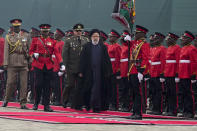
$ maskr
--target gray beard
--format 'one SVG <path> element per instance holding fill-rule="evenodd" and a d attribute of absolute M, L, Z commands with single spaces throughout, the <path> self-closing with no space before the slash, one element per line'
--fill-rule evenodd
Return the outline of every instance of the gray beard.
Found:
<path fill-rule="evenodd" d="M 96 45 L 100 42 L 98 41 L 92 41 L 93 46 L 94 45 Z"/>

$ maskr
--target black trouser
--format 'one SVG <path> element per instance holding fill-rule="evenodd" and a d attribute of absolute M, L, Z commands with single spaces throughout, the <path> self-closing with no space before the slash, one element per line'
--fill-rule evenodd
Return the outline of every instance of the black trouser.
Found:
<path fill-rule="evenodd" d="M 121 77 L 119 92 L 119 99 L 122 106 L 122 108 L 129 108 L 130 103 L 130 99 L 129 84 L 128 77 L 123 77 L 122 79 Z"/>
<path fill-rule="evenodd" d="M 5 76 L 6 72 L 4 72 L 0 74 L 0 100 L 3 100 L 3 96 L 5 95 L 6 81 L 6 74 Z"/>
<path fill-rule="evenodd" d="M 130 82 L 130 87 L 133 92 L 133 99 L 134 103 L 133 108 L 133 113 L 136 115 L 142 115 L 142 93 L 141 84 L 140 84 L 138 79 L 137 74 L 132 74 L 132 76 L 131 74 L 129 78 Z"/>
<path fill-rule="evenodd" d="M 119 88 L 120 84 L 118 83 L 120 83 L 120 79 L 115 78 L 117 77 L 117 74 L 113 74 L 111 81 L 112 84 L 111 89 L 111 96 L 110 105 L 111 105 L 117 108 L 118 110 L 119 104 Z"/>
<path fill-rule="evenodd" d="M 167 111 L 173 113 L 173 114 L 177 114 L 177 90 L 178 86 L 175 82 L 175 77 L 166 77 L 166 95 L 167 101 L 166 105 L 167 103 L 167 109 L 168 107 Z"/>
<path fill-rule="evenodd" d="M 160 112 L 162 112 L 162 106 L 163 102 L 162 95 L 162 84 L 160 82 L 160 78 L 158 77 L 153 77 L 152 79 L 151 77 L 150 89 L 151 87 L 152 95 L 153 109 L 153 111 Z"/>
<path fill-rule="evenodd" d="M 37 68 L 35 68 L 36 84 L 35 92 L 36 90 L 35 97 L 35 103 L 37 106 L 40 102 L 41 97 L 42 95 L 42 103 L 44 106 L 48 106 L 50 103 L 50 98 L 51 86 L 50 82 L 52 78 L 52 69 L 48 70 L 45 65 L 44 68 L 42 70 Z"/>
<path fill-rule="evenodd" d="M 33 70 L 29 72 L 30 74 L 30 79 L 29 77 L 30 83 L 30 88 L 31 92 L 30 97 L 30 101 L 33 102 L 35 98 L 35 89 L 36 85 L 34 84 L 36 84 L 36 80 L 35 71 Z"/>
<path fill-rule="evenodd" d="M 53 78 L 52 83 L 51 83 L 53 88 L 52 88 L 54 95 L 54 101 L 57 102 L 61 103 L 62 94 L 63 80 L 63 76 L 58 76 L 58 73 L 57 72 L 53 72 Z"/>
<path fill-rule="evenodd" d="M 192 88 L 194 93 L 195 107 L 195 112 L 197 112 L 197 82 L 192 84 Z"/>
<path fill-rule="evenodd" d="M 147 90 L 148 88 L 146 87 L 149 87 L 149 80 L 145 81 L 144 79 L 142 82 L 142 88 L 141 86 L 142 90 L 142 108 L 143 112 L 145 112 L 147 107 Z"/>
<path fill-rule="evenodd" d="M 77 73 L 73 73 L 67 72 L 66 85 L 64 89 L 63 88 L 62 100 L 63 104 L 65 104 L 69 102 L 70 102 L 72 106 L 72 100 L 73 102 L 72 98 L 73 100 L 74 91 L 76 87 L 76 83 L 78 78 L 78 74 Z"/>
<path fill-rule="evenodd" d="M 194 103 L 193 92 L 191 83 L 191 79 L 180 79 L 180 88 L 182 89 L 183 93 L 183 103 L 184 113 L 193 114 L 194 114 Z"/>

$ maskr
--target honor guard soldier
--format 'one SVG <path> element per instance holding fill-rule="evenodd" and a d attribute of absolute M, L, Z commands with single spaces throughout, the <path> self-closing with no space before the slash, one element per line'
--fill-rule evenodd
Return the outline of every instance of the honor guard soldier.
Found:
<path fill-rule="evenodd" d="M 5 74 L 4 76 L 5 70 L 4 72 L 3 65 L 4 53 L 4 49 L 5 39 L 3 37 L 3 33 L 6 31 L 4 29 L 0 28 L 0 100 L 2 100 L 4 95 L 5 80 Z"/>
<path fill-rule="evenodd" d="M 73 30 L 69 30 L 65 32 L 65 37 L 69 37 L 73 36 Z"/>
<path fill-rule="evenodd" d="M 195 103 L 195 111 L 197 114 L 197 82 L 193 84 L 192 85 L 194 93 Z M 194 41 L 194 45 L 196 48 L 197 51 L 197 36 L 196 36 Z M 196 78 L 197 80 L 197 76 L 196 74 Z M 197 72 L 197 69 L 196 70 Z"/>
<path fill-rule="evenodd" d="M 101 39 L 107 47 L 108 43 L 107 45 L 106 41 L 108 38 L 108 36 L 105 32 L 101 31 L 100 30 L 100 35 Z"/>
<path fill-rule="evenodd" d="M 129 89 L 129 81 L 127 76 L 128 70 L 128 61 L 129 51 L 129 47 L 131 44 L 131 42 L 129 41 L 125 41 L 124 39 L 128 34 L 130 37 L 130 33 L 126 30 L 124 30 L 121 36 L 120 41 L 122 45 L 121 48 L 120 65 L 120 71 L 121 81 L 121 85 L 119 89 L 119 96 L 121 108 L 121 111 L 125 112 L 129 112 L 130 110 L 130 101 L 131 95 L 130 95 L 131 93 Z"/>
<path fill-rule="evenodd" d="M 181 37 L 181 44 L 183 47 L 181 48 L 179 64 L 179 68 L 178 75 L 180 79 L 180 87 L 183 92 L 183 107 L 184 111 L 183 113 L 183 117 L 192 118 L 194 117 L 194 101 L 193 96 L 192 83 L 196 83 L 196 76 L 197 58 L 197 51 L 195 47 L 191 44 L 194 39 L 195 39 L 194 35 L 190 32 L 189 31 L 185 31 L 185 32 Z"/>
<path fill-rule="evenodd" d="M 2 106 L 5 107 L 6 107 L 9 101 L 11 96 L 15 90 L 13 87 L 16 86 L 17 76 L 17 74 L 20 78 L 20 103 L 21 109 L 29 109 L 26 107 L 27 97 L 27 88 L 28 68 L 28 61 L 29 57 L 28 53 L 29 45 L 29 37 L 23 33 L 21 31 L 20 27 L 22 23 L 22 20 L 18 19 L 14 19 L 9 22 L 12 24 L 13 32 L 10 33 L 6 35 L 4 50 L 4 67 L 7 68 L 7 77 L 6 92 L 4 101 Z"/>
<path fill-rule="evenodd" d="M 50 39 L 49 33 L 51 25 L 47 24 L 42 24 L 39 26 L 41 30 L 41 36 L 39 37 L 34 37 L 31 44 L 29 53 L 33 58 L 32 66 L 34 69 L 36 80 L 35 99 L 34 103 L 33 110 L 37 110 L 40 102 L 41 97 L 42 95 L 42 103 L 44 106 L 44 111 L 48 112 L 52 112 L 53 111 L 50 107 L 49 105 L 50 103 L 50 95 L 51 87 L 50 82 L 52 79 L 52 74 L 54 66 L 54 63 L 52 59 L 52 55 L 55 54 L 55 56 L 60 64 L 60 69 L 61 71 L 65 71 L 65 67 L 62 62 L 62 58 L 61 55 L 55 47 L 55 43 L 53 39 L 51 37 Z"/>
<path fill-rule="evenodd" d="M 119 89 L 118 85 L 119 87 L 120 73 L 120 61 L 121 47 L 117 42 L 120 37 L 120 34 L 115 30 L 113 28 L 109 34 L 109 42 L 107 47 L 109 56 L 110 58 L 110 60 L 112 64 L 113 74 L 111 82 L 112 82 L 111 95 L 110 105 L 109 109 L 112 110 L 118 110 L 119 106 L 119 99 L 118 92 L 119 94 Z"/>
<path fill-rule="evenodd" d="M 181 50 L 180 46 L 176 44 L 176 40 L 177 41 L 179 37 L 176 35 L 172 33 L 168 33 L 165 40 L 168 47 L 166 51 L 166 57 L 165 55 L 166 63 L 164 69 L 164 75 L 166 79 L 166 93 L 167 109 L 168 107 L 167 112 L 165 115 L 172 116 L 177 116 L 177 93 L 178 83 L 180 80 L 178 77 L 178 67 L 180 54 L 180 50 Z"/>
<path fill-rule="evenodd" d="M 162 109 L 163 105 L 163 93 L 162 95 L 164 82 L 165 81 L 164 77 L 164 73 L 165 59 L 166 49 L 162 44 L 163 40 L 164 42 L 165 37 L 164 35 L 158 32 L 155 32 L 155 34 L 152 41 L 151 40 L 151 45 L 153 45 L 155 46 L 151 48 L 150 53 L 150 71 L 151 81 L 150 86 L 152 93 L 153 106 L 153 110 L 150 113 L 150 114 L 161 115 L 163 111 Z"/>
<path fill-rule="evenodd" d="M 53 90 L 54 95 L 53 99 L 54 97 L 54 105 L 59 106 L 61 105 L 62 91 L 63 88 L 61 87 L 65 87 L 63 85 L 64 72 L 59 72 L 60 69 L 59 64 L 60 64 L 58 60 L 57 59 L 53 53 L 52 58 L 54 62 L 53 75 L 53 79 L 51 84 L 53 85 L 52 91 Z M 64 46 L 64 41 L 62 40 L 65 35 L 65 33 L 59 29 L 56 29 L 55 33 L 54 34 L 54 38 L 56 45 L 55 45 L 59 53 L 62 54 L 63 44 Z"/>
<path fill-rule="evenodd" d="M 63 100 L 63 107 L 66 108 L 67 104 L 67 103 L 72 101 L 73 92 L 73 88 L 74 90 L 76 86 L 76 83 L 78 76 L 79 62 L 80 58 L 80 54 L 82 50 L 83 46 L 84 45 L 90 40 L 82 35 L 82 30 L 83 32 L 84 26 L 81 24 L 77 24 L 73 26 L 73 36 L 69 37 L 66 37 L 64 46 L 62 52 L 63 62 L 66 67 L 67 77 L 66 82 L 66 86 L 63 91 L 62 102 Z"/>
<path fill-rule="evenodd" d="M 149 43 L 146 42 L 146 35 L 148 31 L 146 28 L 138 25 L 136 25 L 135 40 L 132 41 L 131 40 L 130 36 L 127 35 L 124 39 L 126 41 L 131 41 L 131 42 L 130 55 L 130 62 L 128 74 L 127 74 L 129 78 L 130 82 L 130 89 L 132 90 L 133 96 L 133 114 L 129 117 L 132 119 L 142 119 L 142 98 L 143 100 L 142 93 L 142 85 L 141 83 L 145 74 L 145 71 L 148 63 L 149 47 Z"/>

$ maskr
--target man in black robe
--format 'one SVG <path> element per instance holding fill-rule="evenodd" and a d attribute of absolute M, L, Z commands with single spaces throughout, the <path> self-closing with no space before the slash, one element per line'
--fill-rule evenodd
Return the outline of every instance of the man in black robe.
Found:
<path fill-rule="evenodd" d="M 87 43 L 89 44 L 84 45 L 83 49 L 81 53 L 80 63 L 79 72 L 79 76 L 82 80 L 83 85 L 82 86 L 83 91 L 84 104 L 86 107 L 86 109 L 92 108 L 94 113 L 95 112 L 99 112 L 105 108 L 107 100 L 108 92 L 107 93 L 108 90 L 107 83 L 110 78 L 112 74 L 112 68 L 109 56 L 107 50 L 106 46 L 101 42 L 100 37 L 100 31 L 96 29 L 93 29 L 90 33 L 91 42 Z"/>

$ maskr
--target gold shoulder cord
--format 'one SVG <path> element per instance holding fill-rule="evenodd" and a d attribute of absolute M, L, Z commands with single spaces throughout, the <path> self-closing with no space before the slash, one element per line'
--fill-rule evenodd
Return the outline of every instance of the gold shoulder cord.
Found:
<path fill-rule="evenodd" d="M 10 54 L 14 52 L 20 43 L 19 39 L 15 44 L 13 44 L 11 43 L 8 37 L 8 35 L 6 35 L 6 39 L 8 42 L 8 43 L 12 48 L 12 50 L 8 53 Z"/>
<path fill-rule="evenodd" d="M 134 60 L 136 60 L 140 51 L 141 48 L 144 43 L 144 41 L 143 41 L 134 49 L 134 53 L 137 49 L 137 54 L 135 56 Z M 129 80 L 129 77 L 131 70 L 134 65 L 134 64 L 133 62 L 131 66 L 130 66 L 128 74 L 127 75 Z M 132 57 L 133 56 L 129 57 L 132 58 Z M 131 55 L 132 55 L 132 54 L 131 53 Z"/>

